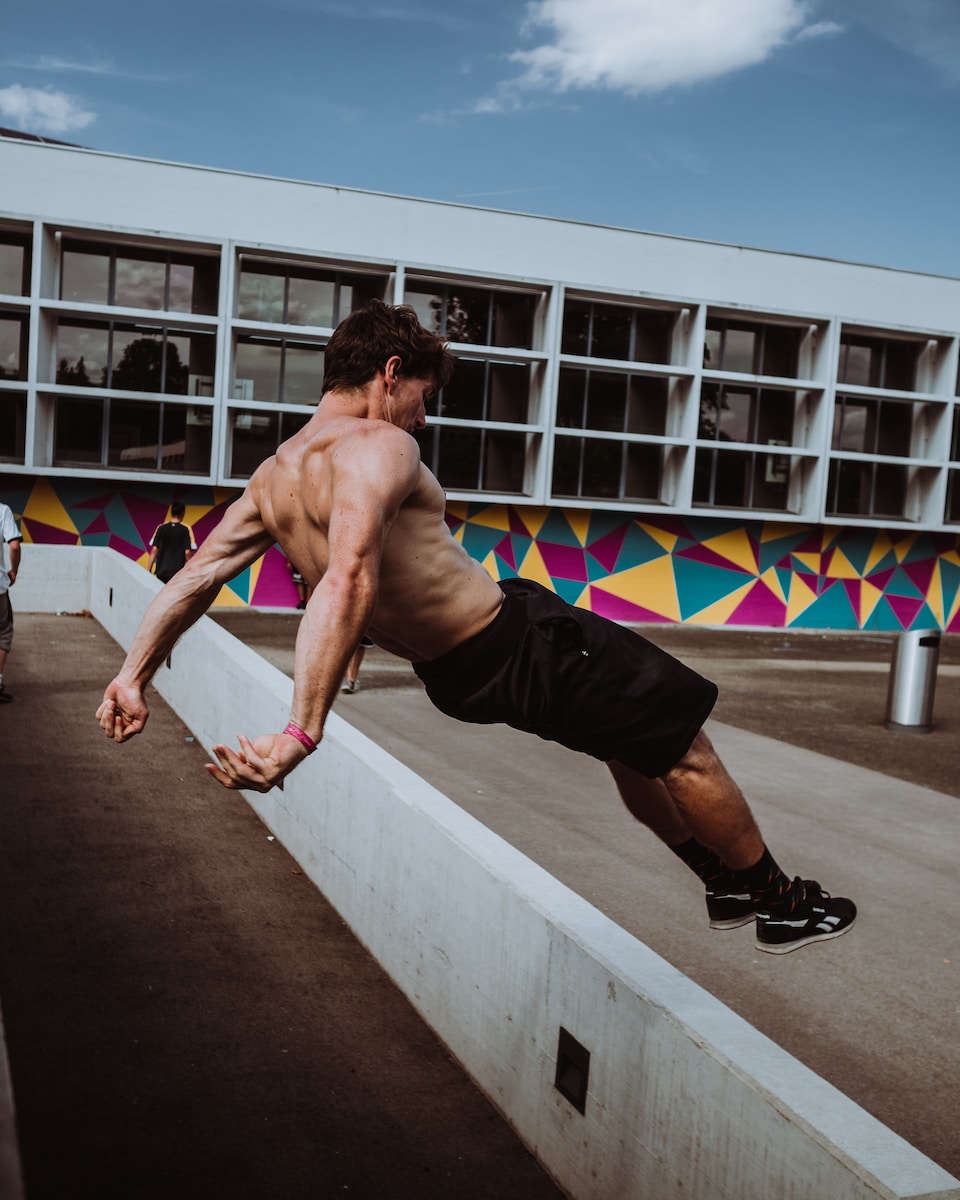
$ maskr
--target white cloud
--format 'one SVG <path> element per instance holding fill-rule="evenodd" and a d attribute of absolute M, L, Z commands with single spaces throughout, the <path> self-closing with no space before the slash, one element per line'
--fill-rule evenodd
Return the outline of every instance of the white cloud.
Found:
<path fill-rule="evenodd" d="M 87 127 L 97 118 L 95 113 L 84 110 L 72 96 L 60 91 L 27 87 L 16 83 L 0 90 L 0 115 L 23 131 L 54 135 L 61 134 Z"/>
<path fill-rule="evenodd" d="M 544 28 L 550 31 L 549 40 L 530 50 L 518 50 L 509 57 L 523 68 L 521 75 L 505 86 L 505 90 L 546 88 L 557 91 L 580 88 L 600 88 L 634 94 L 699 83 L 761 62 L 778 48 L 803 32 L 811 0 L 589 0 L 536 0 L 527 7 L 526 32 L 535 33 Z M 838 31 L 831 21 L 808 26 L 809 34 Z M 511 107 L 501 96 L 500 108 Z"/>

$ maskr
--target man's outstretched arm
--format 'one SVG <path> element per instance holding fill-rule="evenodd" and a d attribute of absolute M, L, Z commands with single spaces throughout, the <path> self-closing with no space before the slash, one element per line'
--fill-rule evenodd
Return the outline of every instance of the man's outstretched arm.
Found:
<path fill-rule="evenodd" d="M 120 671 L 107 687 L 96 715 L 102 730 L 119 743 L 142 731 L 149 714 L 144 695 L 147 686 L 181 635 L 205 613 L 223 585 L 268 550 L 274 541 L 264 528 L 249 490 L 227 510 L 220 523 L 187 565 L 155 597 L 146 611 Z"/>

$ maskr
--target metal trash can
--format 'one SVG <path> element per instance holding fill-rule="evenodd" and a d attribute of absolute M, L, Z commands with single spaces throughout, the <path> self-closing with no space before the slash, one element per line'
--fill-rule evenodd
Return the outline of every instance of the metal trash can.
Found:
<path fill-rule="evenodd" d="M 940 629 L 906 631 L 900 635 L 896 644 L 890 675 L 885 725 L 888 729 L 919 733 L 931 731 L 936 676 L 941 640 Z"/>

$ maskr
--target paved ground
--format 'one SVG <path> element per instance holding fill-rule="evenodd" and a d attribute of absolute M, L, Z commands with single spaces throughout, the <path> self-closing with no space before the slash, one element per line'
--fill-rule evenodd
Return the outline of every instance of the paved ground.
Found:
<path fill-rule="evenodd" d="M 0 826 L 0 981 L 30 1200 L 93 1194 L 105 1197 L 412 1197 L 547 1197 L 558 1193 L 242 801 L 208 782 L 188 730 L 157 700 L 149 734 L 120 750 L 98 735 L 91 715 L 120 654 L 98 625 L 81 617 L 18 617 L 18 641 L 7 671 L 16 702 L 0 711 L 7 733 Z M 357 695 L 342 697 L 337 710 L 955 1174 L 960 1174 L 957 1040 L 960 901 L 955 872 L 960 846 L 960 646 L 945 638 L 933 734 L 891 734 L 882 728 L 890 639 L 662 628 L 656 638 L 717 679 L 723 693 L 711 731 L 754 804 L 773 848 L 786 867 L 856 896 L 862 917 L 848 937 L 782 958 L 755 953 L 750 931 L 708 932 L 694 879 L 621 811 L 601 766 L 508 730 L 463 728 L 431 709 L 410 669 L 376 650 L 368 654 Z M 217 619 L 284 669 L 290 668 L 297 615 L 222 613 Z"/>

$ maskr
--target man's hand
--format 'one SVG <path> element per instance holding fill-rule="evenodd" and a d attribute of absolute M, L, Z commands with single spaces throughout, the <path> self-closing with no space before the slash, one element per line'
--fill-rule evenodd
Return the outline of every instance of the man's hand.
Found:
<path fill-rule="evenodd" d="M 104 698 L 97 710 L 96 716 L 102 730 L 119 744 L 142 731 L 149 714 L 140 687 L 121 685 L 116 679 L 105 689 Z"/>
<path fill-rule="evenodd" d="M 232 789 L 246 789 L 267 793 L 307 756 L 307 750 L 295 737 L 281 733 L 261 736 L 252 741 L 243 735 L 237 735 L 241 749 L 239 754 L 226 745 L 214 745 L 213 751 L 220 765 L 205 763 L 206 770 L 225 787 Z"/>

